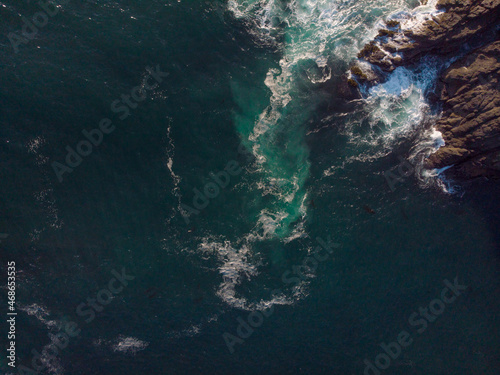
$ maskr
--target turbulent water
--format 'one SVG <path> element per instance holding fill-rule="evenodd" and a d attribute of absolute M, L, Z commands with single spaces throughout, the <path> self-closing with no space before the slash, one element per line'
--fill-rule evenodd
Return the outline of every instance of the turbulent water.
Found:
<path fill-rule="evenodd" d="M 8 37 L 42 9 L 35 3 L 1 2 L 2 31 L 0 75 L 0 115 L 2 271 L 7 281 L 7 261 L 17 262 L 17 369 L 10 368 L 4 355 L 0 362 L 5 373 L 38 373 L 71 374 L 363 374 L 383 351 L 381 344 L 395 341 L 402 330 L 409 331 L 414 341 L 380 371 L 387 374 L 497 374 L 500 368 L 498 307 L 498 208 L 483 191 L 440 178 L 437 171 L 423 171 L 422 160 L 444 143 L 432 124 L 440 112 L 425 100 L 445 62 L 429 58 L 413 68 L 397 68 L 385 83 L 363 92 L 363 99 L 347 102 L 337 92 L 338 83 L 363 45 L 374 37 L 387 19 L 399 20 L 404 28 L 413 28 L 436 13 L 434 2 L 422 7 L 416 1 L 332 0 L 122 1 L 67 2 L 16 52 Z M 456 278 L 468 288 L 420 333 L 408 318 L 440 296 L 443 288 Z M 68 153 L 107 117 L 115 127 L 79 162 L 61 175 Z M 79 331 L 53 356 L 48 348 L 69 322 L 76 322 Z M 123 272 L 130 276 L 119 292 L 113 292 L 112 279 Z M 145 95 L 129 106 L 123 96 Z M 7 288 L 0 299 L 7 312 Z M 157 70 L 164 72 L 151 86 Z M 319 248 L 323 257 L 312 260 Z M 117 100 L 129 110 L 118 110 Z"/>

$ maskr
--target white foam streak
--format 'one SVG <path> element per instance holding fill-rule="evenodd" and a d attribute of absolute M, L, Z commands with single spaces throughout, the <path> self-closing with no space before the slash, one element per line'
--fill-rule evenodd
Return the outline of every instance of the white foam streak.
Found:
<path fill-rule="evenodd" d="M 200 246 L 199 250 L 206 253 L 215 254 L 221 263 L 219 270 L 223 280 L 217 291 L 217 295 L 226 303 L 231 307 L 246 310 L 262 310 L 270 307 L 275 304 L 289 304 L 293 303 L 293 299 L 287 298 L 283 295 L 267 300 L 262 300 L 255 302 L 250 302 L 245 298 L 237 293 L 236 288 L 244 280 L 258 275 L 257 267 L 250 263 L 252 253 L 250 249 L 251 245 L 247 237 L 242 245 L 237 249 L 228 241 L 218 242 L 208 238 L 205 238 Z"/>
<path fill-rule="evenodd" d="M 143 350 L 150 344 L 146 342 L 133 337 L 127 337 L 120 335 L 113 346 L 113 350 L 116 352 L 122 352 L 122 353 L 135 355 L 139 351 Z"/>
<path fill-rule="evenodd" d="M 167 157 L 166 166 L 170 173 L 174 186 L 172 190 L 172 194 L 177 198 L 177 209 L 173 208 L 171 216 L 166 220 L 167 224 L 176 216 L 177 212 L 180 212 L 184 215 L 188 216 L 184 209 L 182 208 L 181 203 L 182 196 L 180 192 L 179 184 L 181 183 L 181 177 L 174 172 L 174 168 L 175 144 L 171 135 L 171 130 L 172 122 L 169 118 L 169 124 L 167 128 L 167 132 L 166 136 L 168 141 L 168 145 L 166 149 L 166 155 Z"/>

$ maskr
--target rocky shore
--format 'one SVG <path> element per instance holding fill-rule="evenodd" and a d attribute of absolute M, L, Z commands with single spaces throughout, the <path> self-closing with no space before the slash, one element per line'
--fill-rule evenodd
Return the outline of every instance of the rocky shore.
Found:
<path fill-rule="evenodd" d="M 471 52 L 453 64 L 441 75 L 438 90 L 439 99 L 443 104 L 442 118 L 434 125 L 443 135 L 445 145 L 427 159 L 426 164 L 427 168 L 442 168 L 448 166 L 455 166 L 450 170 L 456 177 L 468 179 L 482 176 L 492 178 L 500 178 L 500 40 Z"/>
<path fill-rule="evenodd" d="M 438 11 L 427 20 L 410 29 L 402 27 L 400 21 L 392 20 L 386 22 L 386 28 L 380 30 L 378 35 L 359 52 L 358 59 L 352 66 L 340 87 L 340 93 L 349 99 L 360 97 L 359 87 L 363 85 L 369 87 L 385 81 L 389 73 L 401 66 L 410 66 L 416 64 L 425 56 L 440 56 L 447 62 L 462 56 L 441 73 L 434 92 L 429 94 L 429 100 L 442 107 L 442 114 L 435 126 L 443 135 L 445 145 L 425 161 L 428 169 L 450 167 L 446 173 L 461 179 L 470 179 L 478 177 L 500 178 L 500 39 L 498 31 L 500 24 L 500 0 L 439 0 L 436 7 Z"/>

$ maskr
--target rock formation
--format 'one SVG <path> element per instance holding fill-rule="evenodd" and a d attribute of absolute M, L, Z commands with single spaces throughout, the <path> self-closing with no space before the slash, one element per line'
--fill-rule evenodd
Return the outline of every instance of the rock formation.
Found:
<path fill-rule="evenodd" d="M 439 0 L 436 8 L 442 12 L 412 29 L 401 30 L 399 21 L 390 21 L 386 23 L 388 29 L 381 29 L 375 40 L 365 45 L 359 53 L 358 58 L 367 61 L 375 67 L 374 72 L 379 78 L 373 82 L 383 81 L 385 77 L 384 73 L 391 72 L 397 67 L 403 65 L 407 66 L 418 62 L 421 57 L 431 55 L 456 55 L 466 43 L 479 43 L 484 40 L 493 38 L 500 21 L 500 0 Z"/>
<path fill-rule="evenodd" d="M 358 54 L 358 60 L 351 68 L 351 78 L 345 77 L 340 93 L 351 99 L 359 95 L 358 85 L 370 86 L 385 81 L 389 73 L 399 66 L 410 66 L 417 63 L 424 56 L 439 56 L 449 59 L 464 55 L 445 70 L 440 76 L 434 97 L 442 107 L 442 116 L 435 126 L 443 135 L 445 145 L 426 160 L 426 168 L 440 168 L 453 166 L 446 172 L 463 179 L 479 177 L 500 177 L 500 39 L 498 33 L 500 22 L 500 0 L 438 0 L 437 9 L 441 11 L 413 29 L 402 30 L 400 22 L 392 20 L 386 23 L 387 28 L 381 30 L 376 38 L 365 46 Z M 468 52 L 471 46 L 481 46 Z"/>
<path fill-rule="evenodd" d="M 455 165 L 450 171 L 456 176 L 467 179 L 482 176 L 500 178 L 500 40 L 473 51 L 450 66 L 441 76 L 438 86 L 438 95 L 443 104 L 443 110 L 441 118 L 434 126 L 442 132 L 445 145 L 427 159 L 426 164 L 427 168 L 440 168 Z"/>

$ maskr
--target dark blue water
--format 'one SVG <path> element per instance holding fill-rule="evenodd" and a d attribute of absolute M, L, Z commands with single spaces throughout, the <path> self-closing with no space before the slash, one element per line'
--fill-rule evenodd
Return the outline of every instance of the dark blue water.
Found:
<path fill-rule="evenodd" d="M 2 274 L 7 282 L 7 262 L 15 261 L 17 275 L 16 370 L 3 355 L 0 360 L 3 372 L 25 374 L 331 374 L 497 374 L 499 370 L 499 285 L 498 188 L 492 181 L 468 185 L 436 179 L 421 169 L 421 159 L 434 150 L 440 135 L 428 127 L 439 113 L 424 100 L 438 70 L 432 60 L 410 70 L 398 70 L 387 84 L 365 94 L 365 99 L 348 103 L 339 97 L 336 85 L 361 46 L 372 37 L 383 19 L 433 11 L 410 1 L 117 1 L 68 2 L 14 52 L 11 32 L 21 36 L 23 22 L 42 10 L 37 3 L 4 1 L 1 5 L 0 121 Z M 390 358 L 380 345 L 395 342 L 404 330 L 412 342 Z M 445 304 L 441 293 L 455 278 L 468 288 L 457 292 L 453 301 Z M 439 311 L 423 322 L 420 307 Z M 73 160 L 66 157 L 79 147 L 86 156 Z M 3 313 L 7 313 L 7 288 L 0 297 Z M 95 145 L 80 145 L 93 130 Z M 2 340 L 7 348 L 7 325 L 2 325 Z M 388 171 L 401 180 L 387 180 Z"/>

